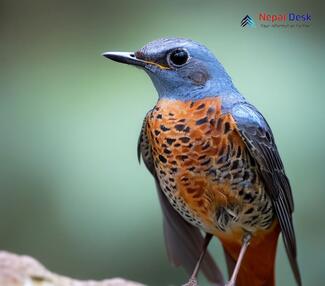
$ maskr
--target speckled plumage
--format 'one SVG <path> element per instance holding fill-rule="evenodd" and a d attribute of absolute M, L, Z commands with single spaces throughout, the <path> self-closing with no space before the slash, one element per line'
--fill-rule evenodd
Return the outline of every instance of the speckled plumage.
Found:
<path fill-rule="evenodd" d="M 183 102 L 172 100 L 160 100 L 153 110 L 147 114 L 141 141 L 142 154 L 147 154 L 146 161 L 152 160 L 161 188 L 174 208 L 190 223 L 212 233 L 230 233 L 239 228 L 253 232 L 259 229 L 266 229 L 271 226 L 273 219 L 273 213 L 271 201 L 258 174 L 255 161 L 251 156 L 236 129 L 236 125 L 230 114 L 222 114 L 220 98 L 207 98 L 202 100 Z"/>

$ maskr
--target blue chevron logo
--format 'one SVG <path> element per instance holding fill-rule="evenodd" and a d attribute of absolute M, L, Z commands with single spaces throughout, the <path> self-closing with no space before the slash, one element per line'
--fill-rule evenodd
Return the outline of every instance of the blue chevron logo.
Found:
<path fill-rule="evenodd" d="M 241 20 L 241 26 L 244 27 L 255 27 L 255 22 L 253 18 L 251 16 L 247 15 Z"/>

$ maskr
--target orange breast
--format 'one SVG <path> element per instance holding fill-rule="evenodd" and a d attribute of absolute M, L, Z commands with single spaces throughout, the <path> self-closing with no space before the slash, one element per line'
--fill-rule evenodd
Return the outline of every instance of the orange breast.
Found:
<path fill-rule="evenodd" d="M 242 143 L 235 129 L 235 123 L 230 115 L 221 115 L 221 101 L 217 98 L 208 98 L 192 102 L 184 102 L 172 100 L 160 100 L 152 112 L 148 115 L 147 122 L 148 135 L 152 150 L 156 171 L 162 188 L 172 204 L 184 217 L 189 216 L 195 223 L 203 225 L 207 228 L 215 228 L 215 215 L 217 206 L 225 206 L 229 204 L 238 204 L 238 196 L 232 191 L 228 180 L 220 181 L 214 180 L 215 176 L 214 172 L 218 169 L 218 160 L 224 156 L 231 156 L 229 146 L 233 149 L 243 148 Z"/>
<path fill-rule="evenodd" d="M 222 236 L 231 233 L 232 237 L 236 236 L 241 237 L 243 228 L 252 232 L 262 228 L 266 229 L 271 225 L 273 218 L 271 202 L 265 191 L 264 185 L 259 178 L 257 168 L 237 130 L 236 124 L 231 114 L 222 114 L 221 103 L 217 96 L 196 101 L 183 102 L 174 100 L 160 100 L 156 106 L 147 116 L 147 135 L 150 146 L 156 172 L 161 188 L 174 208 L 189 222 L 202 228 L 206 231 Z"/>

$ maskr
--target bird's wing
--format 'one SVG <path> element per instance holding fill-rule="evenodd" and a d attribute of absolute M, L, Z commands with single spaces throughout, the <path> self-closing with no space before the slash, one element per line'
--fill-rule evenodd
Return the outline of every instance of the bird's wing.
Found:
<path fill-rule="evenodd" d="M 138 155 L 139 163 L 142 158 L 146 166 L 155 178 L 156 185 L 163 216 L 163 225 L 165 241 L 168 256 L 171 263 L 176 266 L 182 265 L 190 275 L 192 273 L 202 250 L 204 239 L 199 229 L 186 222 L 173 208 L 161 190 L 155 171 L 153 161 L 151 154 L 151 148 L 146 135 L 146 118 L 145 120 L 140 135 L 138 143 Z M 223 278 L 221 272 L 209 253 L 207 253 L 201 265 L 201 269 L 208 280 L 217 285 L 223 285 Z"/>
<path fill-rule="evenodd" d="M 251 155 L 257 163 L 259 167 L 259 171 L 265 184 L 266 189 L 272 200 L 273 204 L 281 229 L 285 247 L 297 283 L 301 286 L 301 279 L 296 257 L 296 242 L 292 219 L 292 214 L 294 207 L 293 199 L 289 181 L 285 173 L 283 165 L 275 143 L 271 129 L 262 115 L 255 107 L 247 103 L 239 103 L 232 108 L 231 113 L 236 123 L 238 130 L 248 149 Z"/>

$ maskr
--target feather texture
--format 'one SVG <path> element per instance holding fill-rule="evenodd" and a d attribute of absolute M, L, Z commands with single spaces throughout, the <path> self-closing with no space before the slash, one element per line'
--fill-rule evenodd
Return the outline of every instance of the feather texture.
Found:
<path fill-rule="evenodd" d="M 282 161 L 278 152 L 271 129 L 262 115 L 255 107 L 247 103 L 241 103 L 234 106 L 232 110 L 232 115 L 236 122 L 239 132 L 252 156 L 259 166 L 260 173 L 264 181 L 266 189 L 272 199 L 272 203 L 276 213 L 281 229 L 285 247 L 294 275 L 298 285 L 302 285 L 299 269 L 297 262 L 296 246 L 296 242 L 292 219 L 292 214 L 294 207 L 292 193 L 289 181 L 285 173 Z"/>

